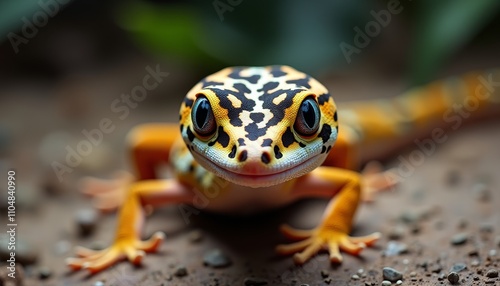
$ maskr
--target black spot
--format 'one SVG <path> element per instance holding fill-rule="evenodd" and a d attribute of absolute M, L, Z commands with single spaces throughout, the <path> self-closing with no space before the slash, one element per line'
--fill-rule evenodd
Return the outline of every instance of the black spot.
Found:
<path fill-rule="evenodd" d="M 287 148 L 288 147 L 295 142 L 296 142 L 295 138 L 292 131 L 290 127 L 289 126 L 283 134 L 282 137 L 283 146 Z"/>
<path fill-rule="evenodd" d="M 224 83 L 220 82 L 210 81 L 206 81 L 208 80 L 204 79 L 200 82 L 202 83 L 202 88 L 206 88 L 208 86 L 217 86 L 224 85 Z"/>
<path fill-rule="evenodd" d="M 264 114 L 260 112 L 255 112 L 257 113 L 252 113 L 250 114 L 250 118 L 256 123 L 257 123 L 261 122 L 264 118 Z"/>
<path fill-rule="evenodd" d="M 301 142 L 299 142 L 299 146 L 303 148 L 306 146 L 306 145 Z"/>
<path fill-rule="evenodd" d="M 209 142 L 208 145 L 211 146 L 215 145 L 216 142 L 220 143 L 222 147 L 227 147 L 229 143 L 229 136 L 224 130 L 222 126 L 219 126 L 217 138 L 213 141 Z"/>
<path fill-rule="evenodd" d="M 246 80 L 247 81 L 253 84 L 257 83 L 257 82 L 260 78 L 260 76 L 258 75 L 254 75 L 246 77 L 240 75 L 240 72 L 244 69 L 242 68 L 234 68 L 233 72 L 228 75 L 229 78 Z"/>
<path fill-rule="evenodd" d="M 180 126 L 180 131 L 182 134 L 184 127 L 184 126 L 182 123 Z"/>
<path fill-rule="evenodd" d="M 272 139 L 264 139 L 262 144 L 261 147 L 266 147 L 271 146 L 272 142 Z"/>
<path fill-rule="evenodd" d="M 283 157 L 283 155 L 280 151 L 279 147 L 275 145 L 274 150 L 275 156 L 278 160 L 279 159 Z"/>
<path fill-rule="evenodd" d="M 326 148 L 323 144 L 321 154 L 325 153 L 326 152 Z"/>
<path fill-rule="evenodd" d="M 330 138 L 332 132 L 331 127 L 331 126 L 327 124 L 323 124 L 322 130 L 321 131 L 318 136 L 319 137 L 321 137 L 323 141 L 323 143 L 326 143 Z"/>
<path fill-rule="evenodd" d="M 246 137 L 252 141 L 254 141 L 258 139 L 260 137 L 266 134 L 266 132 L 267 128 L 263 127 L 264 128 L 258 128 L 257 124 L 254 122 L 252 122 L 245 127 L 245 130 L 247 133 Z"/>
<path fill-rule="evenodd" d="M 194 140 L 195 136 L 193 132 L 192 132 L 190 128 L 187 128 L 186 131 L 188 138 L 191 142 Z"/>
<path fill-rule="evenodd" d="M 238 160 L 241 162 L 244 162 L 247 158 L 248 154 L 247 156 L 247 151 L 245 150 L 243 151 L 239 154 Z"/>
<path fill-rule="evenodd" d="M 184 100 L 184 104 L 188 107 L 192 107 L 192 106 L 194 102 L 194 100 L 192 100 L 186 97 Z"/>
<path fill-rule="evenodd" d="M 326 104 L 324 103 L 328 102 L 329 98 L 330 98 L 330 94 L 326 93 L 324 94 L 323 94 L 319 96 L 318 97 L 318 104 L 321 105 Z"/>
<path fill-rule="evenodd" d="M 238 141 L 239 146 L 245 146 L 246 145 L 243 138 L 240 138 L 236 141 Z"/>
<path fill-rule="evenodd" d="M 235 157 L 236 153 L 236 145 L 233 145 L 231 152 L 228 154 L 228 157 L 232 159 Z"/>
<path fill-rule="evenodd" d="M 194 164 L 192 162 L 189 167 L 189 172 L 192 172 L 190 173 L 194 172 L 195 168 Z"/>
<path fill-rule="evenodd" d="M 263 85 L 262 89 L 257 90 L 259 91 L 263 91 L 265 93 L 269 91 L 274 89 L 279 86 L 279 83 L 277 82 L 268 82 Z"/>
<path fill-rule="evenodd" d="M 265 152 L 264 153 L 263 152 L 261 156 L 261 160 L 264 164 L 268 164 L 271 160 L 269 153 Z"/>
<path fill-rule="evenodd" d="M 308 89 L 312 87 L 309 84 L 310 77 L 308 76 L 305 77 L 301 79 L 291 80 L 286 81 L 286 83 L 296 84 L 299 87 L 303 87 Z"/>
<path fill-rule="evenodd" d="M 333 116 L 335 122 L 338 121 L 338 117 L 337 112 L 336 110 Z"/>
<path fill-rule="evenodd" d="M 336 129 L 338 135 L 338 133 L 339 128 L 337 124 Z"/>
<path fill-rule="evenodd" d="M 271 71 L 270 74 L 274 77 L 280 77 L 286 75 L 287 73 L 283 71 L 282 71 L 281 67 L 283 66 L 276 65 L 271 67 Z"/>
<path fill-rule="evenodd" d="M 328 146 L 327 151 L 325 152 L 329 153 L 331 149 L 331 146 Z"/>

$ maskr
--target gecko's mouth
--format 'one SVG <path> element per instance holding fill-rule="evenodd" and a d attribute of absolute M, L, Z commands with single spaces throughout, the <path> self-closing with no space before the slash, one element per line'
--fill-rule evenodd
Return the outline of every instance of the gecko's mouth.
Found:
<path fill-rule="evenodd" d="M 321 164 L 319 155 L 314 156 L 296 164 L 289 166 L 285 169 L 277 169 L 269 172 L 269 171 L 263 173 L 255 172 L 249 172 L 230 170 L 205 158 L 205 157 L 195 151 L 191 153 L 201 165 L 218 176 L 226 180 L 239 185 L 251 187 L 264 187 L 276 185 L 301 176 L 307 174 Z"/>

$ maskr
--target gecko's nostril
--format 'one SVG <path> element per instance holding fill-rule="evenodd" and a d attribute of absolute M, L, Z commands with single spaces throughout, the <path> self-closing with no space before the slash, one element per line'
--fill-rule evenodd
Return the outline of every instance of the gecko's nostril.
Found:
<path fill-rule="evenodd" d="M 247 159 L 248 155 L 247 151 L 245 150 L 244 150 L 239 154 L 238 159 L 240 162 L 244 162 Z"/>
<path fill-rule="evenodd" d="M 263 152 L 261 156 L 261 161 L 265 164 L 266 164 L 270 163 L 271 159 L 270 154 L 267 152 Z"/>

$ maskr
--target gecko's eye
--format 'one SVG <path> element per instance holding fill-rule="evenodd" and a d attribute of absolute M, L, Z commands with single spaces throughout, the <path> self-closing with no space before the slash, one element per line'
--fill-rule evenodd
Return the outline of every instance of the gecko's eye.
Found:
<path fill-rule="evenodd" d="M 191 116 L 195 132 L 202 136 L 207 136 L 211 135 L 215 132 L 216 128 L 216 124 L 212 109 L 210 103 L 206 97 L 200 95 L 194 104 L 191 114 Z"/>
<path fill-rule="evenodd" d="M 294 126 L 295 131 L 300 135 L 306 137 L 313 135 L 318 131 L 320 118 L 320 113 L 318 105 L 316 101 L 312 98 L 308 96 L 302 103 L 299 109 Z"/>

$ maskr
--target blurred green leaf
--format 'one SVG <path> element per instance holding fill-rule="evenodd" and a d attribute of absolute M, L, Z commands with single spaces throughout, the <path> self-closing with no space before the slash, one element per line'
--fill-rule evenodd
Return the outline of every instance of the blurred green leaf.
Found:
<path fill-rule="evenodd" d="M 426 83 L 433 78 L 435 74 L 448 58 L 468 42 L 493 18 L 500 8 L 500 1 L 496 0 L 442 0 L 438 1 L 430 0 L 423 0 L 417 3 L 421 6 L 416 12 L 415 35 L 410 69 L 413 84 L 418 85 Z"/>

